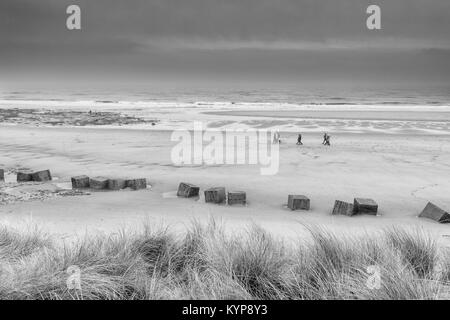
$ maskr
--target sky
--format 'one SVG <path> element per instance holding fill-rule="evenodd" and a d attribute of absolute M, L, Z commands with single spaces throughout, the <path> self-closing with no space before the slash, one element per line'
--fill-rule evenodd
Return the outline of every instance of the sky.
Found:
<path fill-rule="evenodd" d="M 450 83 L 450 0 L 127 0 L 84 0 L 0 0 L 0 84 L 4 86 L 76 86 L 172 84 L 221 86 L 258 83 L 280 85 L 289 84 L 390 83 L 428 85 Z M 70 31 L 66 29 L 66 7 L 72 4 L 80 5 L 82 30 Z M 366 29 L 367 8 L 371 3 L 381 7 L 381 30 Z"/>

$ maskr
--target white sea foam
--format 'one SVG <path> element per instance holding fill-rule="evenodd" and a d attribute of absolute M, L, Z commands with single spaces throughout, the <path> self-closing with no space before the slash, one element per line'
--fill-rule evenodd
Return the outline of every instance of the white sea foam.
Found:
<path fill-rule="evenodd" d="M 446 120 L 450 112 L 450 105 L 398 104 L 330 104 L 298 104 L 287 102 L 243 102 L 221 101 L 194 101 L 190 102 L 170 101 L 126 101 L 64 100 L 26 100 L 2 99 L 0 103 L 0 108 L 38 108 L 54 110 L 99 111 L 105 111 L 118 112 L 147 119 L 155 119 L 159 121 L 156 126 L 145 124 L 119 126 L 126 129 L 164 130 L 191 129 L 194 121 L 202 121 L 209 130 L 263 129 L 276 129 L 289 132 L 320 132 L 324 131 L 337 132 L 407 133 L 412 132 L 427 134 L 450 134 L 450 122 Z M 436 119 L 409 121 L 395 118 L 389 119 L 395 112 L 406 113 L 414 113 L 415 117 L 420 119 L 421 113 L 437 113 Z M 350 117 L 346 118 L 346 112 L 383 112 L 387 119 L 380 120 L 374 119 L 357 119 Z M 282 112 L 296 111 L 303 111 L 312 112 L 313 116 L 304 117 L 295 115 L 281 117 Z M 315 111 L 324 111 L 339 115 L 337 119 L 330 117 L 314 116 Z M 269 113 L 263 116 L 252 116 L 251 112 L 262 111 Z M 246 115 L 233 114 L 234 111 L 248 111 Z M 118 128 L 114 126 L 104 126 L 104 128 Z M 441 113 L 443 120 L 439 122 Z M 228 114 L 219 114 L 224 111 Z"/>

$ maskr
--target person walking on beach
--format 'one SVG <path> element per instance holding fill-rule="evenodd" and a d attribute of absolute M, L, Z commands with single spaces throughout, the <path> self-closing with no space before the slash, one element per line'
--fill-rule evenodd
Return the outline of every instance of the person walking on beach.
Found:
<path fill-rule="evenodd" d="M 322 144 L 325 145 L 327 140 L 327 136 L 328 136 L 326 132 L 325 132 L 323 137 L 323 141 Z"/>
<path fill-rule="evenodd" d="M 277 130 L 274 135 L 273 144 L 280 144 L 281 142 L 279 130 Z"/>
<path fill-rule="evenodd" d="M 302 135 L 300 134 L 298 134 L 297 143 L 297 145 L 303 145 L 302 140 Z"/>
<path fill-rule="evenodd" d="M 327 146 L 331 146 L 330 143 L 330 137 L 328 134 L 325 141 L 325 145 Z"/>

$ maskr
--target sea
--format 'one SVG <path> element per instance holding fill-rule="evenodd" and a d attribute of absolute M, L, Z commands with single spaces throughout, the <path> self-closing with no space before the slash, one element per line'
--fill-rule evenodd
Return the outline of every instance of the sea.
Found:
<path fill-rule="evenodd" d="M 167 86 L 163 88 L 148 86 L 104 87 L 91 86 L 63 88 L 27 89 L 0 89 L 0 108 L 33 108 L 106 111 L 119 112 L 148 119 L 158 119 L 158 126 L 143 126 L 147 129 L 180 129 L 191 128 L 194 121 L 203 121 L 206 127 L 219 129 L 260 128 L 273 128 L 289 131 L 311 131 L 336 130 L 356 132 L 371 130 L 375 132 L 421 132 L 450 134 L 450 85 L 416 85 L 380 85 L 374 86 L 342 85 L 324 86 L 316 85 L 256 86 L 199 87 Z M 390 114 L 416 111 L 433 113 L 432 119 L 427 122 L 421 121 L 404 121 L 403 116 L 397 119 L 378 121 L 355 120 L 354 118 L 323 119 L 317 120 L 298 117 L 290 119 L 277 119 L 276 112 L 298 110 L 331 110 L 391 112 Z M 213 113 L 223 111 L 231 112 L 240 110 L 271 111 L 275 112 L 274 116 L 264 118 L 251 116 L 228 118 Z M 135 130 L 144 127 L 135 125 Z"/>

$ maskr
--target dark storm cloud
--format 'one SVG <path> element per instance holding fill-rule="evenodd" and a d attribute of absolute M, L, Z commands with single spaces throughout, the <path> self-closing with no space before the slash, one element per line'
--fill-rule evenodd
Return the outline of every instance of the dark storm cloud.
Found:
<path fill-rule="evenodd" d="M 142 75 L 149 72 L 176 73 L 237 74 L 241 73 L 294 75 L 299 73 L 318 76 L 325 74 L 337 76 L 366 72 L 377 74 L 384 70 L 388 72 L 427 74 L 444 77 L 449 73 L 450 23 L 450 0 L 183 0 L 97 0 L 93 1 L 59 0 L 1 0 L 0 5 L 0 67 L 9 74 L 29 70 L 74 70 L 80 72 L 117 72 Z M 66 7 L 71 4 L 80 4 L 82 11 L 82 31 L 69 31 L 65 29 Z M 370 31 L 365 28 L 366 9 L 369 4 L 379 4 L 382 10 L 382 31 Z"/>
<path fill-rule="evenodd" d="M 437 45 L 450 42 L 450 0 L 379 0 L 375 2 L 366 0 L 193 0 L 135 0 L 127 1 L 107 0 L 85 1 L 51 0 L 2 0 L 0 5 L 1 31 L 2 39 L 41 41 L 61 40 L 68 36 L 64 27 L 65 17 L 65 8 L 70 4 L 78 4 L 82 7 L 84 34 L 86 38 L 101 36 L 114 38 L 116 42 L 129 36 L 135 39 L 179 39 L 187 42 L 191 39 L 210 41 L 286 41 L 290 42 L 361 41 L 374 34 L 365 28 L 365 10 L 369 4 L 376 3 L 382 7 L 383 29 L 377 36 L 388 39 L 393 37 L 401 40 L 436 41 Z"/>

